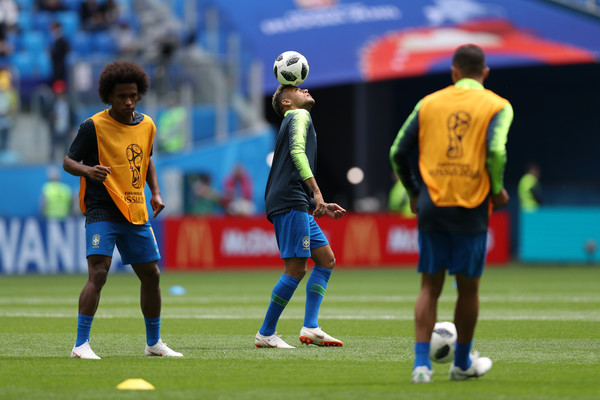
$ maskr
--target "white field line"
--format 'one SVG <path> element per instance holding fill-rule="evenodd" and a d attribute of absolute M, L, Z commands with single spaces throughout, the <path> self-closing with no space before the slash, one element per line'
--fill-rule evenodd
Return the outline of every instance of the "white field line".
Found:
<path fill-rule="evenodd" d="M 480 316 L 478 320 L 497 321 L 581 321 L 600 322 L 600 314 L 593 315 L 585 314 L 571 314 L 567 315 L 528 315 Z M 247 320 L 252 319 L 261 320 L 265 314 L 250 315 L 246 314 L 242 315 L 191 314 L 189 315 L 167 315 L 162 317 L 168 319 L 191 320 Z M 413 315 L 330 315 L 322 314 L 320 319 L 339 320 L 386 320 L 413 321 Z M 76 318 L 75 313 L 50 313 L 0 312 L 0 317 L 9 318 Z M 123 318 L 140 318 L 139 313 L 129 315 L 123 314 L 119 315 L 105 314 L 98 313 L 96 317 L 99 318 L 116 319 Z M 300 319 L 304 316 L 299 314 L 297 315 L 284 315 L 280 319 Z"/>
<path fill-rule="evenodd" d="M 566 303 L 600 303 L 600 295 L 588 296 L 563 297 L 550 295 L 546 296 L 480 296 L 480 302 L 485 303 L 543 303 L 548 301 Z M 327 297 L 328 303 L 396 303 L 415 302 L 417 296 L 338 296 L 332 295 Z M 68 305 L 77 304 L 77 296 L 47 298 L 43 297 L 18 298 L 0 297 L 0 305 Z M 216 296 L 179 296 L 163 295 L 163 302 L 171 304 L 181 303 L 192 304 L 215 304 L 232 301 L 232 297 Z M 139 303 L 139 296 L 126 296 L 112 297 L 108 296 L 102 299 L 102 304 L 113 304 L 122 305 L 134 303 Z M 255 302 L 264 302 L 268 295 L 260 296 L 243 296 L 235 297 L 235 300 L 241 304 Z M 440 296 L 440 302 L 452 302 L 456 301 L 456 296 Z M 294 298 L 304 298 L 303 293 L 298 293 Z"/>

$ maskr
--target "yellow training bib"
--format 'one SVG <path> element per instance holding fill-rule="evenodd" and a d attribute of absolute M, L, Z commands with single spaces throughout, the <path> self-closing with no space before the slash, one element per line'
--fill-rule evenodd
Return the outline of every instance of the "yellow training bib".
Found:
<path fill-rule="evenodd" d="M 458 206 L 468 208 L 478 207 L 487 197 L 490 189 L 490 180 L 486 168 L 486 134 L 491 119 L 509 102 L 490 91 L 450 86 L 424 98 L 419 113 L 419 168 L 432 200 L 436 206 Z"/>
<path fill-rule="evenodd" d="M 111 172 L 104 184 L 110 196 L 127 220 L 136 225 L 144 224 L 148 219 L 148 215 L 144 192 L 146 177 L 153 141 L 156 131 L 155 125 L 151 118 L 145 115 L 142 121 L 136 125 L 127 125 L 119 123 L 110 116 L 107 109 L 91 117 L 95 127 L 97 138 L 100 165 L 110 167 Z M 85 205 L 83 201 L 85 190 L 85 178 L 81 178 L 80 204 L 85 215 Z"/>

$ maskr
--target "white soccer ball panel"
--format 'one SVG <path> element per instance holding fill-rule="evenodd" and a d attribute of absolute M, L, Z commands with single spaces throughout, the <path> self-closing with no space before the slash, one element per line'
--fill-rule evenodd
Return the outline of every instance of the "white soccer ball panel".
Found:
<path fill-rule="evenodd" d="M 440 363 L 447 363 L 454 360 L 455 345 L 457 338 L 457 333 L 455 325 L 452 322 L 444 321 L 435 324 L 430 343 L 430 359 L 435 362 Z"/>
<path fill-rule="evenodd" d="M 296 86 L 304 82 L 308 75 L 309 71 L 309 66 L 305 57 L 301 54 L 295 51 L 285 51 L 276 58 L 273 67 L 274 74 L 277 80 L 282 84 Z"/>

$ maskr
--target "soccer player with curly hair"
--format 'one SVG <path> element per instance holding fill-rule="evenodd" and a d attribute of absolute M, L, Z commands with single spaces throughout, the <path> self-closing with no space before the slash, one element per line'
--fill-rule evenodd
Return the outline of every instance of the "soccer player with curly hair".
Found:
<path fill-rule="evenodd" d="M 149 89 L 149 77 L 141 67 L 131 62 L 115 62 L 106 66 L 100 75 L 98 89 L 101 100 L 111 107 L 94 115 L 83 122 L 63 162 L 63 168 L 71 174 L 80 177 L 79 205 L 86 218 L 86 251 L 89 275 L 79 297 L 79 310 L 76 342 L 71 353 L 72 358 L 100 359 L 91 348 L 89 340 L 91 325 L 98 306 L 101 291 L 107 279 L 115 244 L 119 250 L 124 264 L 130 264 L 141 282 L 140 301 L 146 327 L 146 340 L 145 355 L 152 356 L 182 357 L 181 353 L 175 352 L 162 342 L 160 334 L 161 309 L 160 272 L 158 266 L 160 254 L 152 228 L 148 220 L 144 188 L 147 183 L 152 195 L 150 202 L 155 218 L 165 206 L 160 193 L 156 169 L 151 157 L 156 126 L 150 117 L 135 111 L 136 104 Z"/>

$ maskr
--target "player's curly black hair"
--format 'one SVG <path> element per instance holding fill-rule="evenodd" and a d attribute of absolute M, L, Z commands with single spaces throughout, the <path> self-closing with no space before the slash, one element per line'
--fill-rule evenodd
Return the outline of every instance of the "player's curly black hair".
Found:
<path fill-rule="evenodd" d="M 284 117 L 283 106 L 281 100 L 282 102 L 283 93 L 286 88 L 294 87 L 295 86 L 281 84 L 273 95 L 272 100 L 272 106 L 276 114 L 282 118 Z"/>
<path fill-rule="evenodd" d="M 106 104 L 109 104 L 109 97 L 113 91 L 114 87 L 118 84 L 127 83 L 134 83 L 137 85 L 138 93 L 138 101 L 149 90 L 149 77 L 143 69 L 143 68 L 131 62 L 123 61 L 118 61 L 111 64 L 106 65 L 99 78 L 99 83 L 98 92 L 102 101 Z"/>

